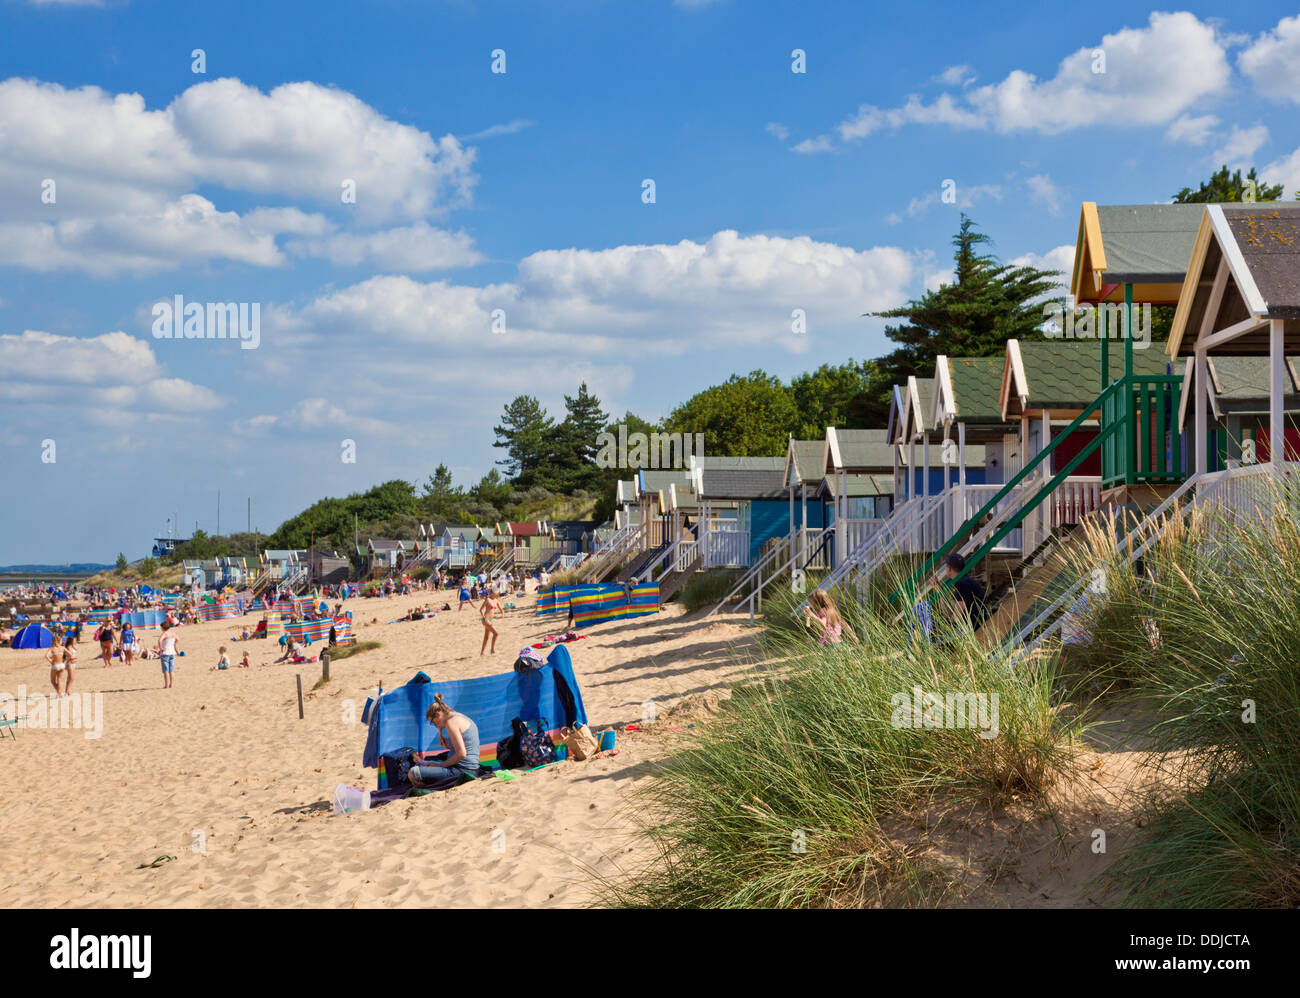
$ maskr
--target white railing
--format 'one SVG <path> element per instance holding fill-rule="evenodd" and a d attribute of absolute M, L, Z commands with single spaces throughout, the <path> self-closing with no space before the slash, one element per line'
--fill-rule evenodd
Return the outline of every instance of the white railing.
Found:
<path fill-rule="evenodd" d="M 1063 525 L 1080 523 L 1085 516 L 1101 508 L 1101 476 L 1070 476 L 1058 487 L 1047 502 L 1051 508 L 1051 527 L 1058 527 Z"/>
<path fill-rule="evenodd" d="M 559 562 L 560 570 L 565 571 L 572 569 L 586 556 L 583 553 L 568 555 L 561 555 Z"/>
<path fill-rule="evenodd" d="M 885 522 L 884 518 L 859 519 L 845 518 L 843 522 L 843 527 L 846 537 L 846 550 L 854 550 L 877 533 Z"/>
<path fill-rule="evenodd" d="M 706 557 L 705 567 L 733 567 L 748 566 L 750 551 L 750 534 L 749 530 L 731 529 L 710 529 L 708 533 L 708 551 Z"/>
<path fill-rule="evenodd" d="M 1086 575 L 1070 586 L 1037 615 L 1032 621 L 1002 643 L 1002 651 L 1011 653 L 1013 663 L 1032 651 L 1053 635 L 1061 631 L 1066 622 L 1072 615 L 1072 608 L 1084 598 L 1086 589 L 1094 580 Z M 1192 477 L 1187 480 L 1120 540 L 1116 543 L 1116 548 L 1130 565 L 1142 558 L 1160 534 L 1158 527 L 1161 520 L 1171 509 L 1176 509 L 1179 518 L 1185 518 L 1195 504 L 1191 502 L 1177 505 L 1192 488 L 1197 486 L 1197 479 Z M 1020 647 L 1021 643 L 1030 638 L 1029 644 Z"/>
<path fill-rule="evenodd" d="M 848 554 L 820 584 L 820 588 L 827 590 L 856 577 L 869 578 L 889 557 L 902 551 L 910 539 L 915 538 L 920 521 L 940 503 L 941 497 L 914 497 L 896 506 L 881 528 Z"/>
<path fill-rule="evenodd" d="M 722 607 L 748 589 L 749 593 L 736 607 L 737 612 L 747 608 L 752 621 L 756 611 L 761 608 L 762 595 L 764 587 L 783 575 L 791 568 L 797 557 L 797 552 L 790 553 L 791 539 L 787 534 L 775 539 L 762 555 L 713 608 L 707 616 L 711 616 L 720 611 Z"/>
<path fill-rule="evenodd" d="M 700 544 L 698 540 L 682 540 L 674 567 L 674 571 L 681 573 L 691 570 L 699 558 Z"/>
<path fill-rule="evenodd" d="M 1269 463 L 1242 466 L 1199 476 L 1196 481 L 1196 505 L 1215 505 L 1233 517 L 1254 520 L 1272 510 L 1279 497 L 1278 490 L 1283 487 L 1291 495 L 1300 484 L 1300 462 L 1284 462 L 1279 465 Z"/>
<path fill-rule="evenodd" d="M 823 541 L 827 528 L 808 528 L 796 530 L 795 541 L 799 567 L 817 570 L 825 569 L 830 567 L 830 560 L 827 548 L 822 546 Z"/>

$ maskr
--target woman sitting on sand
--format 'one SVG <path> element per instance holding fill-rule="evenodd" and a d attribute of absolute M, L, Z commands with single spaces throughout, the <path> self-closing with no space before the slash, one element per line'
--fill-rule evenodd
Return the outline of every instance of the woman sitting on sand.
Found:
<path fill-rule="evenodd" d="M 495 643 L 498 636 L 498 632 L 491 622 L 493 616 L 503 612 L 499 598 L 494 594 L 489 594 L 485 598 L 480 611 L 484 627 L 484 635 L 480 655 L 482 656 L 488 648 L 489 638 L 491 639 L 491 653 L 495 653 Z"/>
<path fill-rule="evenodd" d="M 820 645 L 840 644 L 845 630 L 856 643 L 857 637 L 851 627 L 844 622 L 826 591 L 817 588 L 812 595 L 804 611 L 805 625 L 815 630 Z"/>
<path fill-rule="evenodd" d="M 465 774 L 474 775 L 478 770 L 480 758 L 479 731 L 474 721 L 446 705 L 441 695 L 435 694 L 434 703 L 429 706 L 425 717 L 439 730 L 439 743 L 451 752 L 438 763 L 424 763 L 410 768 L 409 775 L 411 782 L 418 787 L 440 780 Z"/>

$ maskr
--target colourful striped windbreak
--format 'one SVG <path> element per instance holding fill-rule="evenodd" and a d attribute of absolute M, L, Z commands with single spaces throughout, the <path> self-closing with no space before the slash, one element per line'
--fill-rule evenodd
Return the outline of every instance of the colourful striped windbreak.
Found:
<path fill-rule="evenodd" d="M 114 618 L 118 612 L 118 608 L 101 608 L 90 610 L 88 614 L 88 620 L 93 623 L 100 623 Z"/>
<path fill-rule="evenodd" d="M 166 617 L 166 610 L 147 610 L 124 614 L 122 618 L 123 623 L 129 621 L 135 630 L 158 630 Z"/>
<path fill-rule="evenodd" d="M 275 611 L 271 611 L 266 616 L 267 622 L 266 637 L 272 639 L 278 639 L 284 632 L 284 628 L 279 613 Z"/>
<path fill-rule="evenodd" d="M 600 591 L 603 587 L 599 584 L 587 584 L 577 586 L 555 587 L 539 594 L 536 612 L 539 615 L 561 612 L 567 615 L 570 608 L 570 601 L 574 593 Z"/>
<path fill-rule="evenodd" d="M 276 602 L 276 610 L 283 616 L 287 617 L 295 615 L 302 616 L 314 609 L 314 601 L 312 596 L 296 596 L 284 595 Z"/>
<path fill-rule="evenodd" d="M 241 610 L 239 604 L 233 600 L 223 599 L 213 603 L 201 603 L 196 609 L 196 613 L 200 621 L 204 622 L 224 620 L 241 615 Z"/>
<path fill-rule="evenodd" d="M 331 625 L 335 628 L 337 644 L 345 644 L 353 642 L 355 638 L 352 632 L 352 614 L 349 612 L 332 619 L 291 623 L 285 625 L 284 630 L 297 640 L 306 642 L 327 641 Z"/>
<path fill-rule="evenodd" d="M 606 584 L 574 594 L 570 598 L 570 605 L 574 614 L 574 627 L 583 628 L 596 624 L 643 616 L 659 611 L 659 583 L 644 583 L 631 588 L 631 599 L 627 587 L 620 584 Z"/>

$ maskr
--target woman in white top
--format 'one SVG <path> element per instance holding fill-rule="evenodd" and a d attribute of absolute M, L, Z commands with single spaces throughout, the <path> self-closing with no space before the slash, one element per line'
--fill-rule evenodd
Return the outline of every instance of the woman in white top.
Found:
<path fill-rule="evenodd" d="M 164 622 L 158 644 L 157 649 L 160 659 L 165 688 L 172 688 L 173 682 L 174 659 L 178 651 L 177 637 L 170 633 L 171 627 L 170 622 Z"/>

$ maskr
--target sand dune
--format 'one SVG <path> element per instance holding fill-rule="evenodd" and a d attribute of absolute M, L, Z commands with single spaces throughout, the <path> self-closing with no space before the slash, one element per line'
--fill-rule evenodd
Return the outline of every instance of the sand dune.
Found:
<path fill-rule="evenodd" d="M 472 608 L 417 622 L 384 623 L 431 595 L 350 601 L 360 640 L 380 640 L 384 647 L 334 664 L 332 683 L 306 695 L 305 720 L 297 717 L 295 673 L 309 691 L 319 676 L 318 664 L 269 665 L 279 651 L 264 641 L 230 644 L 230 638 L 257 617 L 182 627 L 174 690 L 163 690 L 156 660 L 103 668 L 85 645 L 73 692 L 102 693 L 103 729 L 98 739 L 76 729 L 27 729 L 0 745 L 0 776 L 9 792 L 0 815 L 1 906 L 112 906 L 571 906 L 587 902 L 593 874 L 610 874 L 644 847 L 627 836 L 626 792 L 644 774 L 637 768 L 669 751 L 676 738 L 664 720 L 655 734 L 620 733 L 618 756 L 581 763 L 564 763 L 508 782 L 495 779 L 346 816 L 333 817 L 330 800 L 338 782 L 374 789 L 376 773 L 360 765 L 366 731 L 359 719 L 365 700 L 381 682 L 390 689 L 423 668 L 437 681 L 508 671 L 520 647 L 561 626 L 522 609 L 507 613 L 495 656 L 478 657 L 482 628 Z M 685 695 L 720 689 L 742 677 L 754 632 L 735 622 L 701 622 L 670 608 L 657 617 L 596 628 L 570 648 L 593 729 L 641 721 L 648 700 L 661 711 Z M 50 692 L 43 652 L 0 650 L 0 692 Z M 249 647 L 255 668 L 210 672 L 224 643 L 235 661 Z M 160 856 L 177 858 L 156 868 L 145 866 Z"/>

